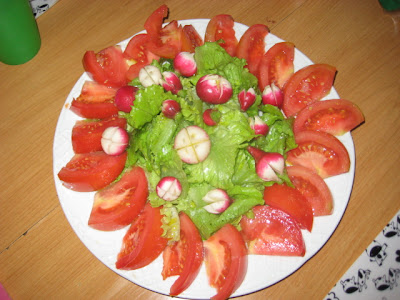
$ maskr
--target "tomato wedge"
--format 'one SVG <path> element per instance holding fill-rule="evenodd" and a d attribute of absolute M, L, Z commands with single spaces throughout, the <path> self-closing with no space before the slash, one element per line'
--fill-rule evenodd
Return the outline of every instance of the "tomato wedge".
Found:
<path fill-rule="evenodd" d="M 170 276 L 179 275 L 179 277 L 170 288 L 170 296 L 176 296 L 180 294 L 189 287 L 198 275 L 203 259 L 203 242 L 199 233 L 196 227 L 191 220 L 185 213 L 181 212 L 179 216 L 180 222 L 180 240 L 171 245 L 168 245 L 163 252 L 164 263 L 162 272 L 163 280 Z"/>
<path fill-rule="evenodd" d="M 205 263 L 210 286 L 211 286 L 217 289 L 217 294 L 210 299 L 216 300 L 229 298 L 232 293 L 234 293 L 243 281 L 247 270 L 247 248 L 242 236 L 234 226 L 230 224 L 226 224 L 206 241 L 204 242 L 205 252 Z"/>
<path fill-rule="evenodd" d="M 294 71 L 294 58 L 295 48 L 293 43 L 287 42 L 282 42 L 274 45 L 264 54 L 259 64 L 258 72 L 259 88 L 261 93 L 267 85 L 271 85 L 273 83 L 279 87 L 282 90 L 284 86 L 287 81 L 292 75 Z"/>
<path fill-rule="evenodd" d="M 234 24 L 234 20 L 232 16 L 225 14 L 221 14 L 213 17 L 209 22 L 206 29 L 205 38 L 205 42 L 218 42 L 220 46 L 224 48 L 230 56 L 236 56 L 236 48 L 238 44 L 238 41 L 235 35 Z"/>
<path fill-rule="evenodd" d="M 312 208 L 314 216 L 321 216 L 328 215 L 332 214 L 333 210 L 333 199 L 329 188 L 323 179 L 316 173 L 312 170 L 305 167 L 298 165 L 300 166 L 288 166 L 287 169 L 288 176 L 295 187 L 308 201 Z"/>
<path fill-rule="evenodd" d="M 126 119 L 114 116 L 105 119 L 93 121 L 89 120 L 78 120 L 75 124 L 72 130 L 72 146 L 75 153 L 85 153 L 98 151 L 102 151 L 101 139 L 104 131 L 106 129 L 109 127 L 116 127 L 125 128 L 127 123 Z"/>
<path fill-rule="evenodd" d="M 293 217 L 279 209 L 264 205 L 265 206 L 257 206 L 253 208 L 254 218 L 251 219 L 243 216 L 240 223 L 242 229 L 241 233 L 248 245 L 248 250 L 249 254 L 273 255 L 286 256 L 305 256 L 305 244 L 300 227 Z"/>
<path fill-rule="evenodd" d="M 296 189 L 288 186 L 285 184 L 275 184 L 265 188 L 264 193 L 264 200 L 266 204 L 278 209 L 282 210 L 290 215 L 298 222 L 301 229 L 305 229 L 311 232 L 313 223 L 313 214 L 312 209 L 306 198 Z"/>
<path fill-rule="evenodd" d="M 287 154 L 287 162 L 292 165 L 301 165 L 309 168 L 313 170 L 323 178 L 337 175 L 348 172 L 350 168 L 350 159 L 346 148 L 336 137 L 328 133 L 315 131 L 303 131 L 297 133 L 295 136 L 295 140 L 298 146 L 297 148 L 290 150 Z"/>
<path fill-rule="evenodd" d="M 112 87 L 118 88 L 127 84 L 126 73 L 129 67 L 127 62 L 124 56 L 120 46 L 111 46 L 96 53 L 93 51 L 86 51 L 83 58 L 83 64 L 85 71 L 91 74 L 94 80 L 99 83 L 107 86 Z"/>
<path fill-rule="evenodd" d="M 80 192 L 85 192 L 96 191 L 107 186 L 117 178 L 123 170 L 127 157 L 127 152 L 117 156 L 112 156 L 108 155 L 102 151 L 94 152 L 82 154 L 75 154 L 69 162 L 62 168 L 58 174 L 59 179 L 62 181 L 64 186 L 72 190 Z"/>
<path fill-rule="evenodd" d="M 95 194 L 92 210 L 89 218 L 88 225 L 93 228 L 105 231 L 111 231 L 120 229 L 131 224 L 133 220 L 137 217 L 144 207 L 148 196 L 148 189 L 146 176 L 144 170 L 139 167 L 135 167 L 130 170 L 125 172 L 122 176 L 120 180 L 106 187 Z"/>
<path fill-rule="evenodd" d="M 117 258 L 116 267 L 117 269 L 130 270 L 135 270 L 146 266 L 155 260 L 163 251 L 167 244 L 167 239 L 162 236 L 163 232 L 162 225 L 162 215 L 159 208 L 153 208 L 148 202 L 142 211 L 133 222 L 123 239 L 123 244 Z"/>
<path fill-rule="evenodd" d="M 320 100 L 330 92 L 336 72 L 336 68 L 326 64 L 314 64 L 305 67 L 299 70 L 292 75 L 286 83 L 283 90 L 284 96 L 283 106 L 282 108 L 286 116 L 289 117 L 293 116 L 306 106 Z"/>
<path fill-rule="evenodd" d="M 333 100 L 319 101 L 311 104 L 301 110 L 297 115 L 293 125 L 293 129 L 295 133 L 306 130 L 310 130 L 323 131 L 337 136 L 342 135 L 360 125 L 364 120 L 363 112 L 353 103 L 347 100 L 341 99 L 335 99 Z"/>
<path fill-rule="evenodd" d="M 248 28 L 242 36 L 237 46 L 236 53 L 236 57 L 246 59 L 248 66 L 249 71 L 253 74 L 257 76 L 258 67 L 261 60 L 265 52 L 265 38 L 269 32 L 268 26 L 261 24 L 255 24 Z"/>
<path fill-rule="evenodd" d="M 82 88 L 80 96 L 72 101 L 70 109 L 72 111 L 79 116 L 84 118 L 93 119 L 101 119 L 110 117 L 118 114 L 118 110 L 114 103 L 115 97 L 117 90 L 116 88 L 107 87 L 96 82 L 90 81 L 85 81 Z"/>
<path fill-rule="evenodd" d="M 181 37 L 182 43 L 182 47 L 181 51 L 185 52 L 189 52 L 193 53 L 195 50 L 195 48 L 200 46 L 204 44 L 204 41 L 196 30 L 192 25 L 186 25 L 183 27 L 182 34 L 182 39 Z"/>

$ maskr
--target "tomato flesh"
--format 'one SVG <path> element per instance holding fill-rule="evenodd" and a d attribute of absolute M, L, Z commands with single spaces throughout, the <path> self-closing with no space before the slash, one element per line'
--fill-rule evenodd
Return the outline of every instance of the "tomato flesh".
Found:
<path fill-rule="evenodd" d="M 298 222 L 301 229 L 305 229 L 311 232 L 313 224 L 313 214 L 311 206 L 308 201 L 297 189 L 290 187 L 285 184 L 275 184 L 265 188 L 263 197 L 266 204 L 283 211 L 290 215 Z"/>
<path fill-rule="evenodd" d="M 279 209 L 264 205 L 265 206 L 257 206 L 253 208 L 254 218 L 243 217 L 240 223 L 242 229 L 241 233 L 248 245 L 248 250 L 249 254 L 273 255 L 286 256 L 305 256 L 305 245 L 301 230 L 297 222 L 293 217 Z"/>
<path fill-rule="evenodd" d="M 195 48 L 200 46 L 204 44 L 204 41 L 196 30 L 192 25 L 186 25 L 183 27 L 182 34 L 182 47 L 181 51 L 185 52 L 189 52 L 193 53 L 195 50 Z"/>
<path fill-rule="evenodd" d="M 93 206 L 89 219 L 88 224 L 91 227 L 99 230 L 108 231 L 117 230 L 131 224 L 133 220 L 137 217 L 144 207 L 148 196 L 148 189 L 146 176 L 143 169 L 139 167 L 135 167 L 124 173 L 119 181 L 110 185 L 99 191 L 95 194 Z"/>
<path fill-rule="evenodd" d="M 181 212 L 179 217 L 180 221 L 180 240 L 171 245 L 167 246 L 163 253 L 164 264 L 162 274 L 164 279 L 170 276 L 179 275 L 179 277 L 170 288 L 170 296 L 176 296 L 180 294 L 189 287 L 198 275 L 203 259 L 203 243 L 197 228 L 185 213 Z"/>
<path fill-rule="evenodd" d="M 301 165 L 309 168 L 313 170 L 323 178 L 337 175 L 348 172 L 350 168 L 350 159 L 346 148 L 336 137 L 328 133 L 316 131 L 300 131 L 295 136 L 295 140 L 298 147 L 289 151 L 287 154 L 287 162 L 292 165 Z"/>
<path fill-rule="evenodd" d="M 82 154 L 75 154 L 69 162 L 62 168 L 58 174 L 59 179 L 62 181 L 64 186 L 72 190 L 80 192 L 85 192 L 96 191 L 107 186 L 117 178 L 124 168 L 127 156 L 126 152 L 117 156 L 112 156 L 108 155 L 102 151 L 94 152 Z"/>
<path fill-rule="evenodd" d="M 301 110 L 297 115 L 293 125 L 293 129 L 295 133 L 306 130 L 313 130 L 326 132 L 336 136 L 341 135 L 353 129 L 363 122 L 364 122 L 364 117 L 360 109 L 353 103 L 347 100 L 341 99 L 335 99 L 333 100 L 319 101 L 311 104 Z"/>
<path fill-rule="evenodd" d="M 162 236 L 163 232 L 162 225 L 162 215 L 159 208 L 153 208 L 148 202 L 142 211 L 133 222 L 123 239 L 123 244 L 117 258 L 116 267 L 117 269 L 130 270 L 135 270 L 146 266 L 155 260 L 163 251 L 167 244 L 167 239 Z"/>
<path fill-rule="evenodd" d="M 205 263 L 210 286 L 211 286 L 217 289 L 217 294 L 210 299 L 227 299 L 240 285 L 243 281 L 247 270 L 247 248 L 242 236 L 234 226 L 230 224 L 226 224 L 206 241 L 204 242 L 205 250 Z"/>
<path fill-rule="evenodd" d="M 282 108 L 286 116 L 289 117 L 293 116 L 306 106 L 320 100 L 330 92 L 336 72 L 336 68 L 326 64 L 313 64 L 300 69 L 291 76 L 286 83 L 283 90 L 284 96 L 283 106 Z"/>
<path fill-rule="evenodd" d="M 238 44 L 238 41 L 235 35 L 234 24 L 234 20 L 232 16 L 225 14 L 221 14 L 213 17 L 209 22 L 207 26 L 204 40 L 207 42 L 218 42 L 218 44 L 226 50 L 228 54 L 232 56 L 236 56 L 236 48 Z"/>

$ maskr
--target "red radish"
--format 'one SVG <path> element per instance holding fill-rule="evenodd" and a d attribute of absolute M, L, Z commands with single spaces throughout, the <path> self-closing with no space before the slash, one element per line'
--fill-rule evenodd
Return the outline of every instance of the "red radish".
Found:
<path fill-rule="evenodd" d="M 195 75 L 197 71 L 197 66 L 194 57 L 194 53 L 186 52 L 179 52 L 174 59 L 173 64 L 175 70 L 183 76 L 188 77 Z"/>
<path fill-rule="evenodd" d="M 156 67 L 151 65 L 150 65 L 143 67 L 139 72 L 139 80 L 144 87 L 146 87 L 150 86 L 154 84 L 156 85 L 160 84 L 160 79 L 161 81 L 162 77 L 160 70 Z"/>
<path fill-rule="evenodd" d="M 267 181 L 274 181 L 278 182 L 280 180 L 277 174 L 282 175 L 285 168 L 285 164 L 284 157 L 279 153 L 270 152 L 268 153 L 252 146 L 248 146 L 247 150 L 248 150 L 255 160 L 256 164 L 256 173 L 262 180 Z"/>
<path fill-rule="evenodd" d="M 170 91 L 174 94 L 177 94 L 181 89 L 182 91 L 182 86 L 181 82 L 179 78 L 175 73 L 171 72 L 163 72 L 162 74 L 163 78 L 159 81 L 162 86 L 166 91 Z"/>
<path fill-rule="evenodd" d="M 250 106 L 254 104 L 256 97 L 256 96 L 255 92 L 253 88 L 251 88 L 246 91 L 247 90 L 243 90 L 238 94 L 238 98 L 241 110 L 243 111 L 247 111 Z"/>
<path fill-rule="evenodd" d="M 204 76 L 199 79 L 196 85 L 196 91 L 199 98 L 205 102 L 213 104 L 222 104 L 227 102 L 231 98 L 232 94 L 232 88 L 230 82 L 222 76 L 214 74 L 210 74 Z"/>
<path fill-rule="evenodd" d="M 214 190 L 210 190 L 203 198 L 203 202 L 204 201 L 209 204 L 203 207 L 203 208 L 210 213 L 215 214 L 219 214 L 225 211 L 229 206 L 231 201 L 229 195 L 224 190 L 220 189 L 212 189 Z"/>
<path fill-rule="evenodd" d="M 178 102 L 174 100 L 170 99 L 168 100 L 163 101 L 162 106 L 162 112 L 167 118 L 174 119 L 177 113 L 181 111 L 181 108 Z"/>
<path fill-rule="evenodd" d="M 219 121 L 221 117 L 221 113 L 218 110 L 214 109 L 206 109 L 203 114 L 203 120 L 206 125 L 211 126 L 216 126 Z"/>
<path fill-rule="evenodd" d="M 136 93 L 138 89 L 136 87 L 132 86 L 123 86 L 117 90 L 115 97 L 115 104 L 118 109 L 119 110 L 128 113 L 131 111 L 133 103 L 134 102 Z"/>
<path fill-rule="evenodd" d="M 101 144 L 104 152 L 109 155 L 119 155 L 123 153 L 127 147 L 129 142 L 129 136 L 125 129 L 118 127 L 109 127 L 102 133 Z"/>
<path fill-rule="evenodd" d="M 201 162 L 205 160 L 210 153 L 211 143 L 210 139 L 206 131 L 199 127 L 194 125 L 182 129 L 176 136 L 174 143 L 174 147 L 177 151 L 182 161 L 189 164 L 196 164 Z"/>
<path fill-rule="evenodd" d="M 249 118 L 250 126 L 254 131 L 256 135 L 267 135 L 269 128 L 267 124 L 263 121 L 262 121 L 260 117 L 256 116 L 253 118 Z"/>
<path fill-rule="evenodd" d="M 270 84 L 272 85 L 267 85 L 264 89 L 263 93 L 262 94 L 262 101 L 264 105 L 268 104 L 281 108 L 283 103 L 283 92 L 273 83 Z"/>
<path fill-rule="evenodd" d="M 158 183 L 156 187 L 156 191 L 158 196 L 164 200 L 168 201 L 172 201 L 177 199 L 181 194 L 182 191 L 182 187 L 180 181 L 174 177 L 170 176 L 166 176 L 168 177 L 163 177 Z"/>

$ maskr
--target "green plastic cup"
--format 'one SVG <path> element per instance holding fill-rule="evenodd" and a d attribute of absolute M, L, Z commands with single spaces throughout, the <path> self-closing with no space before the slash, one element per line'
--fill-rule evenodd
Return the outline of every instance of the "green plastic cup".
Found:
<path fill-rule="evenodd" d="M 39 31 L 30 5 L 28 0 L 0 0 L 0 61 L 6 64 L 13 65 L 17 65 L 25 63 L 33 58 L 38 52 L 40 48 L 41 42 Z"/>

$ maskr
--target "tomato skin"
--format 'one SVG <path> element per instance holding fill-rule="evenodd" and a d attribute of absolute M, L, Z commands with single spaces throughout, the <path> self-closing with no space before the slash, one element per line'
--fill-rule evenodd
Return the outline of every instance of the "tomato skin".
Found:
<path fill-rule="evenodd" d="M 264 206 L 257 206 L 253 208 L 254 218 L 252 219 L 243 216 L 240 224 L 242 229 L 241 233 L 248 245 L 249 254 L 275 255 L 284 256 L 305 256 L 305 245 L 301 230 L 297 222 L 288 214 L 279 209 L 274 208 L 270 206 L 262 205 Z"/>
<path fill-rule="evenodd" d="M 235 35 L 234 26 L 234 20 L 232 16 L 225 14 L 221 14 L 213 17 L 209 22 L 206 29 L 205 37 L 204 42 L 214 42 L 218 41 L 219 45 L 225 49 L 231 56 L 236 56 L 236 48 L 238 44 L 238 41 Z"/>
<path fill-rule="evenodd" d="M 170 288 L 170 296 L 176 296 L 180 294 L 190 286 L 197 276 L 200 270 L 201 265 L 203 261 L 203 242 L 199 233 L 196 227 L 191 220 L 185 213 L 181 212 L 179 216 L 181 232 L 180 233 L 180 241 L 179 241 L 167 246 L 163 253 L 164 263 L 162 274 L 164 279 L 170 276 L 179 275 L 179 277 Z"/>
<path fill-rule="evenodd" d="M 313 130 L 326 132 L 336 136 L 341 135 L 353 129 L 363 122 L 364 122 L 364 117 L 360 109 L 353 103 L 347 100 L 341 99 L 335 99 L 333 100 L 319 101 L 311 104 L 301 110 L 297 115 L 293 125 L 294 134 L 295 133 L 306 130 Z"/>
<path fill-rule="evenodd" d="M 128 270 L 135 270 L 146 266 L 155 260 L 163 251 L 167 244 L 167 239 L 162 237 L 163 231 L 161 227 L 162 223 L 162 215 L 159 208 L 153 208 L 148 202 L 142 211 L 133 222 L 123 239 L 123 244 L 117 258 L 116 267 L 117 269 Z"/>
<path fill-rule="evenodd" d="M 313 214 L 312 209 L 306 198 L 296 189 L 288 186 L 285 184 L 275 184 L 265 188 L 263 197 L 266 204 L 281 210 L 290 215 L 298 222 L 301 229 L 305 229 L 311 232 L 313 224 Z"/>
<path fill-rule="evenodd" d="M 336 137 L 328 133 L 316 131 L 300 131 L 295 136 L 295 140 L 298 146 L 297 148 L 290 150 L 287 154 L 287 162 L 292 165 L 301 165 L 309 168 L 313 170 L 323 178 L 337 175 L 348 172 L 350 168 L 350 159 L 346 148 Z"/>
<path fill-rule="evenodd" d="M 192 25 L 186 25 L 183 27 L 181 41 L 182 39 L 182 46 L 181 51 L 184 52 L 189 52 L 193 53 L 195 50 L 195 48 L 200 46 L 204 44 L 204 41 L 196 30 Z"/>
<path fill-rule="evenodd" d="M 118 88 L 122 86 L 127 84 L 126 73 L 128 69 L 128 64 L 124 56 L 120 46 L 111 46 L 96 53 L 93 51 L 86 51 L 83 58 L 83 65 L 86 72 L 90 73 L 95 81 L 101 84 L 111 87 Z"/>
<path fill-rule="evenodd" d="M 286 82 L 290 78 L 294 71 L 294 44 L 289 42 L 282 42 L 276 44 L 269 49 L 263 56 L 259 64 L 258 72 L 259 88 L 262 92 L 266 86 L 272 83 L 276 85 L 282 90 Z"/>
<path fill-rule="evenodd" d="M 286 116 L 289 117 L 293 116 L 306 106 L 320 100 L 329 93 L 333 83 L 336 72 L 336 68 L 326 64 L 313 64 L 300 69 L 291 76 L 286 83 L 283 90 L 284 96 L 283 106 L 282 108 Z"/>
<path fill-rule="evenodd" d="M 96 121 L 84 120 L 78 120 L 75 124 L 72 130 L 72 145 L 74 153 L 85 153 L 98 151 L 102 151 L 101 139 L 104 131 L 106 129 L 109 127 L 115 127 L 126 128 L 127 122 L 125 118 L 121 118 L 114 116 L 109 118 Z"/>
<path fill-rule="evenodd" d="M 135 167 L 130 170 L 125 172 L 119 181 L 112 184 L 99 191 L 95 195 L 92 210 L 89 218 L 88 225 L 95 229 L 105 231 L 111 231 L 120 229 L 131 224 L 133 220 L 137 217 L 144 207 L 148 196 L 148 186 L 146 176 L 144 170 L 139 167 Z"/>
<path fill-rule="evenodd" d="M 333 199 L 329 188 L 323 179 L 316 173 L 312 170 L 302 166 L 288 166 L 287 169 L 288 175 L 291 181 L 297 190 L 307 199 L 311 206 L 313 211 L 313 216 L 320 216 L 329 215 L 333 213 Z"/>
<path fill-rule="evenodd" d="M 58 174 L 59 179 L 62 181 L 64 186 L 72 190 L 80 192 L 87 192 L 96 191 L 107 186 L 117 178 L 124 168 L 127 156 L 126 152 L 118 156 L 112 156 L 108 155 L 102 151 L 94 152 L 82 154 L 75 154 L 69 162 L 62 168 Z"/>
<path fill-rule="evenodd" d="M 248 28 L 241 38 L 237 46 L 236 53 L 236 57 L 246 59 L 248 66 L 249 71 L 253 74 L 257 76 L 258 67 L 261 60 L 265 52 L 265 38 L 269 32 L 268 26 L 261 24 L 255 24 Z"/>
<path fill-rule="evenodd" d="M 210 298 L 214 300 L 227 299 L 238 288 L 243 281 L 247 270 L 248 261 L 247 258 L 247 248 L 242 236 L 234 226 L 230 224 L 226 224 L 206 241 L 204 242 L 205 250 L 205 260 L 206 268 L 209 279 L 210 286 L 217 288 L 217 294 Z"/>

